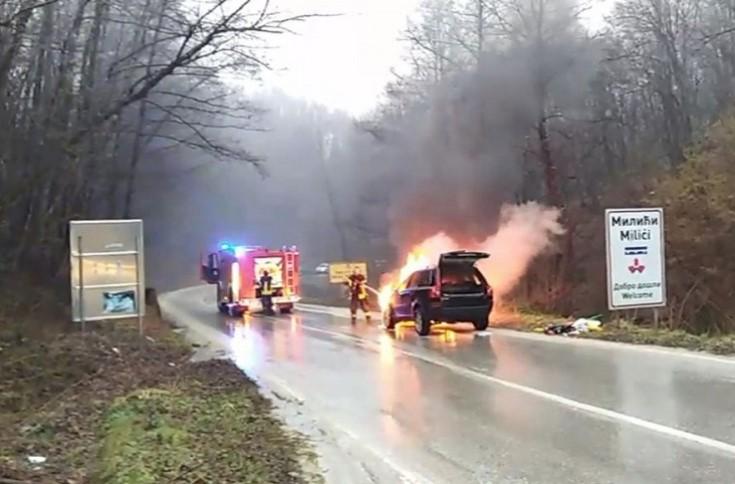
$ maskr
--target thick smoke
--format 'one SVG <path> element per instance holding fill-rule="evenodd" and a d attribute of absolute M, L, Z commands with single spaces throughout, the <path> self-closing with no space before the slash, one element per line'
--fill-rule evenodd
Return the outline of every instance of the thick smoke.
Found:
<path fill-rule="evenodd" d="M 512 58 L 502 58 L 491 63 L 495 68 L 456 74 L 436 89 L 422 114 L 412 118 L 400 130 L 404 135 L 402 140 L 414 157 L 410 160 L 401 159 L 400 163 L 405 168 L 404 185 L 394 200 L 391 212 L 393 243 L 402 248 L 413 245 L 431 235 L 443 231 L 462 243 L 467 239 L 480 239 L 494 233 L 499 227 L 502 206 L 517 201 L 524 170 L 523 162 L 524 140 L 532 131 L 534 115 L 532 90 L 528 72 Z"/>
<path fill-rule="evenodd" d="M 441 253 L 462 249 L 489 252 L 490 258 L 480 262 L 479 267 L 494 289 L 497 298 L 501 300 L 513 291 L 535 257 L 541 254 L 553 245 L 554 237 L 564 234 L 564 229 L 559 221 L 560 213 L 558 209 L 546 207 L 534 202 L 521 205 L 502 205 L 500 212 L 499 225 L 496 233 L 480 241 L 460 243 L 442 231 L 422 241 L 416 248 L 431 260 L 437 260 Z"/>
<path fill-rule="evenodd" d="M 531 200 L 543 200 L 546 195 L 538 145 L 540 120 L 557 112 L 574 113 L 577 106 L 571 100 L 587 85 L 588 75 L 577 71 L 576 63 L 570 60 L 584 54 L 558 34 L 559 43 L 542 52 L 532 45 L 513 44 L 503 53 L 486 54 L 480 63 L 469 71 L 447 75 L 446 79 L 397 131 L 403 133 L 401 151 L 413 155 L 411 159 L 402 158 L 398 161 L 404 171 L 404 184 L 394 196 L 391 208 L 391 239 L 403 254 L 420 244 L 433 258 L 444 249 L 481 249 L 492 253 L 491 259 L 481 264 L 481 268 L 493 284 L 498 295 L 507 297 L 527 271 L 530 263 L 553 243 L 554 237 L 563 233 L 559 210 L 534 203 L 522 203 Z"/>

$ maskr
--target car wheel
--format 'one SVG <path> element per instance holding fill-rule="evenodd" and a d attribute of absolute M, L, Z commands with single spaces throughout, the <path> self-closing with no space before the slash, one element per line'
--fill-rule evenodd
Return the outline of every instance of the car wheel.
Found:
<path fill-rule="evenodd" d="M 415 328 L 417 332 L 420 336 L 429 336 L 431 329 L 431 322 L 426 313 L 424 309 L 420 306 L 418 306 L 415 311 L 414 318 L 415 324 Z"/>
<path fill-rule="evenodd" d="M 475 330 L 480 331 L 484 331 L 488 328 L 489 322 L 489 317 L 485 317 L 485 318 L 473 321 L 473 323 Z"/>
<path fill-rule="evenodd" d="M 397 323 L 394 312 L 392 307 L 389 307 L 383 316 L 384 325 L 386 329 L 391 330 L 395 329 Z"/>

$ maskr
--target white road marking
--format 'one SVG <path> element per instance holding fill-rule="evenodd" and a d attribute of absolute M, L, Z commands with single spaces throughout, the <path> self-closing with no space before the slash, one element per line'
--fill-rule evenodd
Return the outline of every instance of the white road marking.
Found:
<path fill-rule="evenodd" d="M 727 365 L 735 365 L 735 358 L 731 357 L 719 356 L 683 349 L 658 347 L 650 345 L 638 345 L 630 343 L 614 342 L 601 340 L 578 338 L 552 337 L 545 335 L 524 332 L 507 329 L 494 328 L 494 331 L 511 338 L 538 341 L 543 343 L 572 345 L 598 347 L 613 350 L 624 351 L 631 351 L 655 354 L 668 357 L 692 359 Z"/>
<path fill-rule="evenodd" d="M 401 348 L 396 345 L 395 350 L 399 353 L 431 364 L 445 368 L 453 372 L 472 379 L 488 382 L 530 395 L 599 417 L 631 425 L 673 438 L 693 443 L 719 451 L 735 455 L 735 445 L 653 422 L 647 420 L 589 404 L 485 374 L 444 361 Z M 379 345 L 375 342 L 356 336 L 315 327 L 307 324 L 301 324 L 304 328 L 310 331 L 329 335 L 341 339 L 350 339 L 370 346 L 379 351 Z"/>
<path fill-rule="evenodd" d="M 396 351 L 400 354 L 407 356 L 438 366 L 443 367 L 453 372 L 472 379 L 488 382 L 524 393 L 602 418 L 628 424 L 666 436 L 707 447 L 711 449 L 735 455 L 735 445 L 710 438 L 611 410 L 589 404 L 488 375 L 445 361 L 424 355 L 395 346 Z M 353 335 L 319 328 L 306 324 L 302 324 L 303 328 L 309 331 L 326 334 L 339 339 L 350 339 L 369 346 L 379 351 L 379 343 Z M 302 310 L 341 317 L 342 313 L 341 308 L 325 308 L 317 306 L 302 306 Z M 203 332 L 211 338 L 218 331 L 208 328 Z M 729 363 L 729 360 L 711 357 L 715 361 Z M 617 342 L 611 344 L 617 346 Z"/>
<path fill-rule="evenodd" d="M 505 337 L 535 341 L 547 344 L 554 344 L 588 346 L 595 346 L 612 350 L 623 351 L 632 351 L 656 354 L 663 356 L 672 357 L 686 358 L 728 365 L 735 365 L 735 358 L 705 354 L 684 349 L 658 347 L 649 345 L 639 345 L 627 343 L 588 339 L 555 337 L 500 328 L 491 328 L 494 333 L 501 334 Z M 313 305 L 299 305 L 299 309 L 306 312 L 330 315 L 336 317 L 344 318 L 348 316 L 348 309 Z"/>
<path fill-rule="evenodd" d="M 170 304 L 172 293 L 168 293 L 167 297 L 162 298 L 162 309 L 166 318 L 186 327 L 190 336 L 193 332 L 199 337 L 212 343 L 222 348 L 228 348 L 228 358 L 233 359 L 232 351 L 230 347 L 231 337 L 204 323 L 200 322 L 197 318 L 190 315 L 174 304 Z M 322 417 L 314 415 L 315 420 L 320 421 L 348 437 L 361 447 L 376 457 L 395 473 L 399 476 L 401 482 L 407 484 L 434 484 L 429 479 L 400 465 L 389 455 L 374 446 L 366 445 L 357 434 L 343 425 L 338 423 L 333 419 L 327 419 L 322 413 Z M 248 375 L 253 379 L 262 383 L 270 391 L 280 391 L 287 394 L 301 405 L 306 403 L 305 397 L 282 379 L 272 374 Z M 181 293 L 188 290 L 175 291 Z"/>

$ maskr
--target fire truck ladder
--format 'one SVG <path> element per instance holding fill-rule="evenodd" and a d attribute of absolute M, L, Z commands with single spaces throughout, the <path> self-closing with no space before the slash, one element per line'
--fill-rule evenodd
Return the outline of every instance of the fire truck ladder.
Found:
<path fill-rule="evenodd" d="M 295 283 L 295 258 L 293 252 L 287 251 L 285 254 L 285 295 L 289 296 L 296 292 Z"/>

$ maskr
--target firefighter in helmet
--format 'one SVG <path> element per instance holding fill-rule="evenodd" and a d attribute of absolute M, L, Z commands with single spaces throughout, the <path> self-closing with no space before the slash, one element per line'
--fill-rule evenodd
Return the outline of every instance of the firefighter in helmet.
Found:
<path fill-rule="evenodd" d="M 368 294 L 366 286 L 366 277 L 356 269 L 354 269 L 352 274 L 348 278 L 346 284 L 349 290 L 351 318 L 354 324 L 356 321 L 358 308 L 362 310 L 368 322 L 370 321 L 370 308 L 368 298 Z"/>
<path fill-rule="evenodd" d="M 273 294 L 272 283 L 272 278 L 267 271 L 263 271 L 261 278 L 260 276 L 259 284 L 261 303 L 265 314 L 271 315 L 275 314 L 273 310 L 273 305 L 272 298 Z"/>

